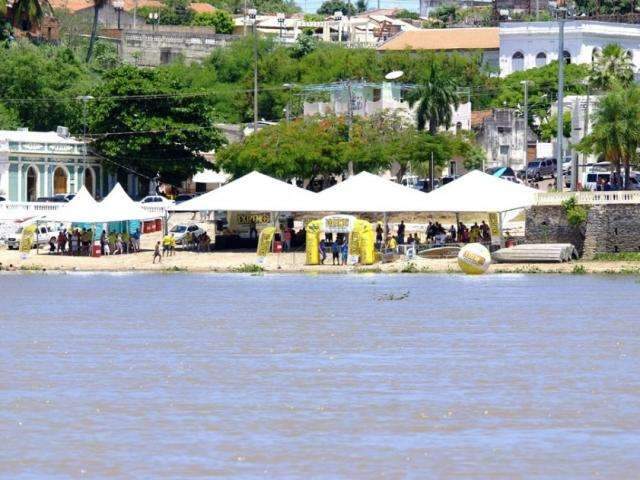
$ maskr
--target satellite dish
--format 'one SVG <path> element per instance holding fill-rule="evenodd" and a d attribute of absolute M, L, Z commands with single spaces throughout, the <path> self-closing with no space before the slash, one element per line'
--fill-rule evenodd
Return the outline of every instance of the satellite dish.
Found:
<path fill-rule="evenodd" d="M 400 70 L 396 70 L 398 71 L 393 71 L 387 74 L 385 77 L 386 80 L 395 80 L 403 76 L 404 74 L 404 72 Z"/>

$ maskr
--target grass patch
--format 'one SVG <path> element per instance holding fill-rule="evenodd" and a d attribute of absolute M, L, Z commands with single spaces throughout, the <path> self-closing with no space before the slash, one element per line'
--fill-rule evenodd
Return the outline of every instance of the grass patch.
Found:
<path fill-rule="evenodd" d="M 249 263 L 245 263 L 237 267 L 232 268 L 231 271 L 238 273 L 260 273 L 264 272 L 264 268 L 261 265 Z"/>
<path fill-rule="evenodd" d="M 585 265 L 574 265 L 572 270 L 571 273 L 574 274 L 586 274 L 587 272 L 585 267 L 583 266 Z"/>
<path fill-rule="evenodd" d="M 162 272 L 170 273 L 175 272 L 187 272 L 188 270 L 187 268 L 183 267 L 176 266 L 172 266 L 170 267 L 166 267 L 162 269 Z"/>
<path fill-rule="evenodd" d="M 24 271 L 42 271 L 46 269 L 43 266 L 35 264 L 27 264 L 25 265 L 21 265 L 17 267 L 17 270 Z"/>
<path fill-rule="evenodd" d="M 360 268 L 356 268 L 355 273 L 361 274 L 382 273 L 382 269 L 379 267 L 364 267 Z"/>
<path fill-rule="evenodd" d="M 619 252 L 617 253 L 595 253 L 593 260 L 596 261 L 633 261 L 640 262 L 640 252 Z"/>

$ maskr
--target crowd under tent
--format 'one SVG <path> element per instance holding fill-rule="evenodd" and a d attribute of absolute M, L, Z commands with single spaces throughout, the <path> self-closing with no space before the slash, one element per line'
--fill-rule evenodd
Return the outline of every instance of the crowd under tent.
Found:
<path fill-rule="evenodd" d="M 170 211 L 202 212 L 213 211 L 266 212 L 311 212 L 318 211 L 317 194 L 254 171 L 217 189 L 177 205 L 170 207 Z"/>
<path fill-rule="evenodd" d="M 319 211 L 371 213 L 414 212 L 423 211 L 422 205 L 428 196 L 423 192 L 399 184 L 368 172 L 361 172 L 319 193 L 318 197 Z"/>

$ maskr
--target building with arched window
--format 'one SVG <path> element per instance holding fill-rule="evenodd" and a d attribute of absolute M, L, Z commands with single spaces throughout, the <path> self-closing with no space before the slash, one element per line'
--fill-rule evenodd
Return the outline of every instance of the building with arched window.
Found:
<path fill-rule="evenodd" d="M 85 154 L 85 143 L 68 135 L 67 129 L 59 127 L 57 132 L 31 132 L 24 129 L 13 131 L 0 131 L 0 194 L 12 201 L 35 201 L 39 198 L 62 194 L 77 192 L 84 184 L 94 196 L 101 196 L 107 187 L 107 179 L 97 158 Z"/>
<path fill-rule="evenodd" d="M 501 24 L 499 30 L 500 50 L 499 55 L 500 73 L 503 77 L 515 72 L 543 66 L 558 59 L 558 22 L 506 22 Z M 633 24 L 602 22 L 587 20 L 570 20 L 565 23 L 564 48 L 565 63 L 590 64 L 601 50 L 608 44 L 616 43 L 626 50 L 637 71 L 640 70 L 640 26 Z"/>

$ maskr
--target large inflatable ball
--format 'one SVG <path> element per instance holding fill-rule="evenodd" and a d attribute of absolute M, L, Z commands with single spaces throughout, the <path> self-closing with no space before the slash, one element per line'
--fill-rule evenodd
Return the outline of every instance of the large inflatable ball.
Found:
<path fill-rule="evenodd" d="M 486 272 L 491 263 L 491 258 L 489 250 L 479 243 L 473 243 L 464 246 L 459 252 L 457 260 L 462 271 L 467 274 L 482 274 Z"/>

